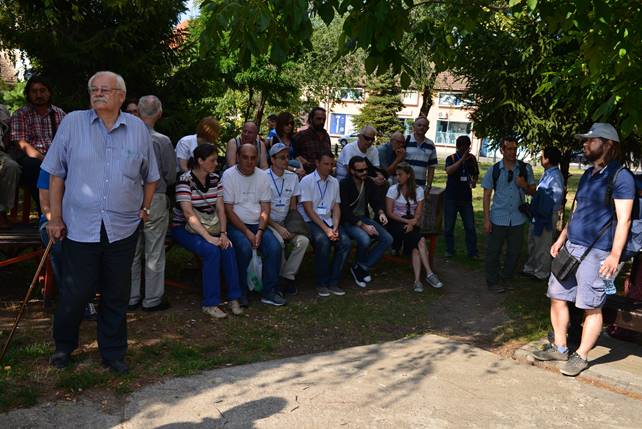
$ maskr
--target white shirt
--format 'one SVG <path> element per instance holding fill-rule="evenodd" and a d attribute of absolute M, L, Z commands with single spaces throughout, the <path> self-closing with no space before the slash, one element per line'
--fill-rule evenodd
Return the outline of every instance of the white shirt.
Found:
<path fill-rule="evenodd" d="M 298 177 L 296 174 L 286 170 L 280 177 L 270 169 L 266 170 L 269 180 L 272 196 L 270 218 L 273 222 L 282 223 L 288 214 L 291 198 L 299 196 L 301 193 Z"/>
<path fill-rule="evenodd" d="M 176 154 L 177 162 L 176 160 L 177 171 L 181 171 L 180 168 L 180 160 L 188 161 L 193 155 L 193 151 L 197 146 L 197 138 L 196 134 L 183 136 L 177 143 L 176 148 Z"/>
<path fill-rule="evenodd" d="M 393 206 L 393 212 L 399 216 L 403 216 L 407 214 L 408 210 L 408 206 L 406 198 L 398 192 L 398 185 L 393 185 L 388 188 L 386 196 L 394 201 Z M 422 187 L 418 186 L 416 188 L 416 201 L 410 201 L 410 208 L 409 206 L 410 215 L 414 216 L 417 206 L 419 202 L 424 200 L 424 191 Z"/>
<path fill-rule="evenodd" d="M 379 167 L 380 165 L 378 150 L 373 145 L 369 147 L 365 153 L 360 150 L 357 140 L 346 145 L 341 152 L 337 161 L 336 170 L 336 176 L 339 181 L 348 176 L 348 167 L 350 159 L 355 156 L 366 157 L 374 166 Z"/>
<path fill-rule="evenodd" d="M 222 178 L 224 203 L 234 205 L 233 210 L 244 224 L 258 225 L 261 211 L 260 202 L 270 202 L 272 198 L 272 193 L 269 183 L 270 179 L 264 171 L 256 168 L 252 175 L 246 176 L 240 173 L 238 167 L 231 167 L 224 171 Z"/>
<path fill-rule="evenodd" d="M 329 227 L 333 227 L 332 216 L 332 210 L 335 204 L 341 203 L 339 188 L 339 183 L 337 179 L 329 175 L 323 182 L 316 170 L 314 172 L 306 176 L 301 180 L 300 185 L 301 195 L 298 210 L 306 222 L 312 221 L 303 208 L 303 202 L 312 202 L 313 208 L 317 214 Z"/>

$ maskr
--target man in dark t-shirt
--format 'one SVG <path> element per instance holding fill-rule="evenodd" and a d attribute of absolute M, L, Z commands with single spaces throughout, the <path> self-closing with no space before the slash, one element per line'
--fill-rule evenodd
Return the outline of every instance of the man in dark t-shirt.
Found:
<path fill-rule="evenodd" d="M 329 135 L 324 128 L 326 117 L 326 110 L 320 107 L 315 107 L 310 113 L 308 117 L 309 127 L 304 130 L 297 133 L 292 140 L 296 158 L 301 162 L 306 174 L 310 174 L 316 169 L 315 162 L 321 153 L 331 152 L 331 144 Z"/>
<path fill-rule="evenodd" d="M 456 143 L 457 152 L 446 158 L 445 168 L 448 175 L 446 188 L 444 194 L 444 223 L 446 250 L 446 257 L 451 257 L 455 254 L 454 231 L 457 216 L 459 212 L 464 226 L 467 250 L 468 256 L 472 258 L 478 256 L 471 188 L 475 187 L 479 174 L 479 169 L 475 157 L 470 153 L 471 139 L 464 135 L 457 138 Z"/>

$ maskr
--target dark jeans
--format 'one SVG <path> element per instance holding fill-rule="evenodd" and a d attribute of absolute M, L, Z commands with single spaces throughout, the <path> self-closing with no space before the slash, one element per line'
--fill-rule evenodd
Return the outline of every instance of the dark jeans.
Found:
<path fill-rule="evenodd" d="M 464 227 L 466 244 L 468 256 L 478 256 L 477 245 L 477 240 L 475 228 L 473 206 L 471 201 L 448 200 L 447 198 L 444 202 L 444 232 L 446 252 L 451 255 L 455 253 L 454 231 L 458 212 L 461 217 Z"/>
<path fill-rule="evenodd" d="M 378 235 L 372 236 L 368 235 L 363 229 L 355 224 L 351 224 L 344 222 L 342 226 L 349 237 L 355 240 L 357 245 L 357 256 L 356 261 L 363 269 L 368 270 L 372 269 L 386 251 L 393 243 L 393 238 L 385 228 L 377 222 L 364 216 L 358 218 L 364 223 L 375 227 Z"/>
<path fill-rule="evenodd" d="M 138 238 L 139 230 L 127 238 L 109 243 L 103 224 L 99 243 L 86 243 L 73 241 L 67 238 L 62 243 L 63 281 L 66 285 L 60 289 L 60 295 L 54 318 L 54 338 L 57 351 L 70 353 L 78 347 L 79 326 L 82 320 L 85 305 L 92 300 L 97 290 L 102 294 L 97 316 L 97 335 L 99 351 L 104 360 L 110 361 L 124 358 L 127 348 L 127 337 L 126 314 L 130 294 L 131 280 L 131 267 Z"/>
<path fill-rule="evenodd" d="M 487 244 L 487 248 L 485 257 L 486 267 L 486 282 L 489 287 L 495 286 L 499 284 L 500 280 L 510 280 L 513 276 L 520 253 L 522 245 L 524 232 L 524 224 L 516 226 L 499 226 L 492 223 L 492 233 L 486 236 Z M 503 270 L 500 275 L 500 258 L 505 241 L 507 245 L 505 258 L 503 266 Z"/>
<path fill-rule="evenodd" d="M 22 169 L 20 184 L 30 187 L 32 199 L 35 201 L 35 206 L 38 213 L 42 212 L 40 211 L 39 193 L 37 186 L 37 182 L 39 175 L 42 161 L 36 158 L 33 158 L 26 156 L 19 157 L 17 161 L 20 165 Z"/>
<path fill-rule="evenodd" d="M 338 286 L 340 279 L 342 269 L 350 251 L 352 243 L 349 237 L 342 226 L 339 227 L 339 240 L 335 241 L 331 241 L 319 226 L 312 222 L 307 222 L 310 230 L 314 252 L 315 279 L 316 287 L 321 287 Z M 334 258 L 331 258 L 331 247 L 335 247 Z"/>

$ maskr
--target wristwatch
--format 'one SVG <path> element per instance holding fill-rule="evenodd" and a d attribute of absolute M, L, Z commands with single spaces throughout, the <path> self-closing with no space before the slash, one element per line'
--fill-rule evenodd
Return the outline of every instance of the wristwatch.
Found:
<path fill-rule="evenodd" d="M 149 208 L 143 207 L 141 210 L 145 212 L 148 216 L 149 215 L 151 214 L 151 210 Z"/>

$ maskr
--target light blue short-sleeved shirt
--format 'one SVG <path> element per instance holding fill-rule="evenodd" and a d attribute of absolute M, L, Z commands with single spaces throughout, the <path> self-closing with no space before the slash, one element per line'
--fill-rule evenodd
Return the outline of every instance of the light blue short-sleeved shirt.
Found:
<path fill-rule="evenodd" d="M 553 211 L 559 211 L 561 208 L 564 186 L 564 179 L 560 170 L 557 166 L 546 169 L 537 186 L 537 189 L 547 189 L 552 191 L 553 200 L 554 202 Z"/>
<path fill-rule="evenodd" d="M 132 115 L 121 112 L 112 129 L 108 131 L 94 110 L 73 111 L 63 119 L 41 167 L 50 174 L 64 179 L 65 185 L 62 207 L 62 215 L 67 228 L 67 237 L 74 241 L 90 243 L 100 242 L 101 223 L 104 223 L 109 243 L 132 236 L 140 224 L 139 214 L 143 200 L 143 183 L 156 182 L 160 177 L 149 131 L 141 120 Z"/>
<path fill-rule="evenodd" d="M 520 212 L 518 208 L 525 198 L 525 194 L 523 190 L 516 185 L 515 180 L 519 173 L 519 167 L 516 161 L 512 171 L 512 178 L 509 183 L 510 172 L 504 166 L 503 160 L 499 160 L 500 174 L 494 191 L 490 213 L 490 220 L 492 224 L 500 226 L 516 226 L 524 224 L 528 220 L 526 216 Z M 481 185 L 483 189 L 493 189 L 493 166 L 486 171 Z M 526 164 L 526 171 L 527 181 L 529 185 L 535 184 L 532 168 L 530 164 Z"/>

